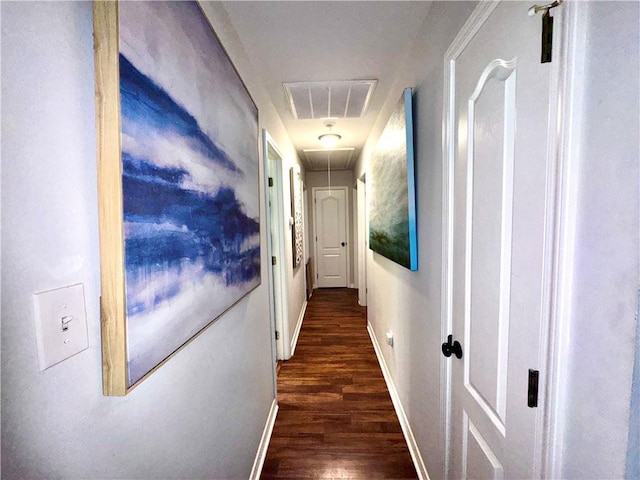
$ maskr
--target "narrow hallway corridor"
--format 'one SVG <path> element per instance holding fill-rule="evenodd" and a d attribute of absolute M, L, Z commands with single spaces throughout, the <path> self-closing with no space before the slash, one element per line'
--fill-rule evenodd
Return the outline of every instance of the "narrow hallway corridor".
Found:
<path fill-rule="evenodd" d="M 262 479 L 300 479 L 309 478 L 338 479 L 417 478 L 416 474 L 402 431 L 366 328 L 366 308 L 357 305 L 357 289 L 317 289 L 309 301 L 294 357 L 282 365 L 278 378 L 278 395 L 279 411 L 262 472 Z"/>

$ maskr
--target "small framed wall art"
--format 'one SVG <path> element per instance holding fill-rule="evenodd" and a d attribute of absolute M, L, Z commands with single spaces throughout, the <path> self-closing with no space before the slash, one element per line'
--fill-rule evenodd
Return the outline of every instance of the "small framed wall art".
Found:
<path fill-rule="evenodd" d="M 292 242 L 293 264 L 294 269 L 301 265 L 304 253 L 303 246 L 304 239 L 303 236 L 304 227 L 303 222 L 303 214 L 302 181 L 300 173 L 300 166 L 290 168 L 291 211 L 293 220 L 292 229 Z"/>

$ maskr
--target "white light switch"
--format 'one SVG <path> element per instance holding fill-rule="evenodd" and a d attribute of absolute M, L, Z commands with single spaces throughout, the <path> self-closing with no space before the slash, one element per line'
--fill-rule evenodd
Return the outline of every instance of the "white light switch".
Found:
<path fill-rule="evenodd" d="M 88 348 L 88 339 L 83 284 L 77 284 L 53 290 L 34 294 L 34 303 L 39 363 L 42 371 Z"/>

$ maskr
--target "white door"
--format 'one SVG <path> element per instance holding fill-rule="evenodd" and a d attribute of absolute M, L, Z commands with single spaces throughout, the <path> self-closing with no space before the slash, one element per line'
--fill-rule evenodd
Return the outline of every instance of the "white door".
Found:
<path fill-rule="evenodd" d="M 543 402 L 539 398 L 537 408 L 528 407 L 529 369 L 540 370 L 546 350 L 544 328 L 547 324 L 545 313 L 545 232 L 547 191 L 549 98 L 551 63 L 540 63 L 541 18 L 527 16 L 529 5 L 521 2 L 505 2 L 497 4 L 481 4 L 476 11 L 476 21 L 467 23 L 477 33 L 459 36 L 449 52 L 449 115 L 451 154 L 450 180 L 451 268 L 451 320 L 453 339 L 460 342 L 463 355 L 461 359 L 451 356 L 452 394 L 450 461 L 450 478 L 491 479 L 524 479 L 539 476 L 542 428 Z"/>
<path fill-rule="evenodd" d="M 315 223 L 317 276 L 318 288 L 341 287 L 347 287 L 347 241 L 346 188 L 315 189 Z"/>

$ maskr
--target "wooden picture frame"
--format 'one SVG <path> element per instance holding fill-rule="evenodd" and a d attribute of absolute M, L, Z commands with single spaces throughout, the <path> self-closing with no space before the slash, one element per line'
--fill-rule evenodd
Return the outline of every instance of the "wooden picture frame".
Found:
<path fill-rule="evenodd" d="M 125 395 L 260 284 L 260 221 L 257 107 L 197 2 L 130 2 L 94 1 L 94 22 L 101 283 L 101 322 L 103 369 L 103 390 L 105 395 Z"/>

